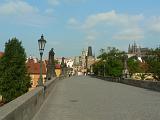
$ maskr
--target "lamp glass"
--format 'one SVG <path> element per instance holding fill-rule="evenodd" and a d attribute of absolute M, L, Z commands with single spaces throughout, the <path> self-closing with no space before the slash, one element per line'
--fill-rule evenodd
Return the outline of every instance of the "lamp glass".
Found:
<path fill-rule="evenodd" d="M 38 41 L 39 47 L 39 51 L 42 52 L 43 52 L 45 47 L 46 41 L 43 36 L 43 34 L 40 39 Z"/>

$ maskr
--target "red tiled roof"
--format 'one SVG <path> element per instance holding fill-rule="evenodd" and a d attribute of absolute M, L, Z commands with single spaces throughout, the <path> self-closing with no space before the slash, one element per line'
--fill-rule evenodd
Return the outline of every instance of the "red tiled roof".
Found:
<path fill-rule="evenodd" d="M 60 64 L 56 64 L 55 67 L 55 69 L 61 69 L 61 65 Z"/>
<path fill-rule="evenodd" d="M 33 59 L 29 59 L 27 63 L 26 64 L 26 65 L 28 69 L 28 73 L 33 74 L 40 74 L 40 63 L 38 62 L 39 63 L 35 63 Z M 42 74 L 46 74 L 46 64 L 45 66 L 44 62 L 42 62 Z"/>
<path fill-rule="evenodd" d="M 55 68 L 58 69 L 62 68 L 61 67 L 61 65 L 59 64 L 55 64 Z M 48 60 L 45 60 L 46 66 L 48 64 Z"/>
<path fill-rule="evenodd" d="M 0 52 L 0 59 L 4 54 L 4 52 Z"/>

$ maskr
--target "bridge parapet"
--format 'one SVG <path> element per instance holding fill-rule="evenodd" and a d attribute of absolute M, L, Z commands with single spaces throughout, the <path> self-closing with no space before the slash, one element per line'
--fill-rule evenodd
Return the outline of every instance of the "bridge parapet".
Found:
<path fill-rule="evenodd" d="M 93 76 L 91 77 L 95 77 L 102 80 L 108 81 L 121 83 L 129 85 L 138 87 L 152 90 L 157 91 L 159 91 L 160 93 L 160 81 L 155 81 L 145 80 L 141 80 L 127 79 L 122 78 L 118 77 L 109 77 L 97 76 Z"/>
<path fill-rule="evenodd" d="M 35 90 L 30 91 L 14 100 L 5 105 L 0 108 L 0 120 L 31 120 L 36 113 L 40 108 L 44 101 L 46 99 L 50 92 L 53 88 L 56 82 L 56 79 L 52 79 L 54 80 L 47 81 L 44 85 L 44 87 L 41 86 L 34 89 Z"/>

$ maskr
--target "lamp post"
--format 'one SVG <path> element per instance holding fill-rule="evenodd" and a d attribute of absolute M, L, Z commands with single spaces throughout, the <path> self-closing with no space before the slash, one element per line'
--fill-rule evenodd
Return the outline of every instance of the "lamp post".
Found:
<path fill-rule="evenodd" d="M 42 34 L 40 39 L 38 41 L 39 46 L 40 58 L 40 77 L 38 83 L 39 86 L 43 86 L 43 82 L 42 71 L 42 60 L 43 52 L 45 47 L 46 41 L 44 38 L 43 34 Z"/>
<path fill-rule="evenodd" d="M 86 62 L 85 60 L 86 64 L 86 77 L 88 74 L 88 55 L 86 54 L 85 58 Z"/>

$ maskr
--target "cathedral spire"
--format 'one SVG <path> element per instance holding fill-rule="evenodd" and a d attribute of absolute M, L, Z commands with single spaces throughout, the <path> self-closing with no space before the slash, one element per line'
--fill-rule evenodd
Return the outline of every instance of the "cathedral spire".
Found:
<path fill-rule="evenodd" d="M 131 51 L 131 47 L 129 43 L 128 52 L 129 54 Z"/>

